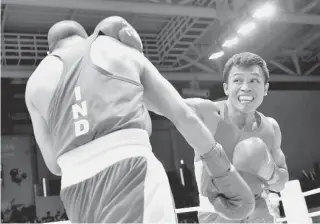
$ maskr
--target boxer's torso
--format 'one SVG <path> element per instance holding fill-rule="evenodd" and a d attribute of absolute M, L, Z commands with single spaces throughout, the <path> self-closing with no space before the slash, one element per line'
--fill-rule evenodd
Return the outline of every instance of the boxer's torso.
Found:
<path fill-rule="evenodd" d="M 143 88 L 140 82 L 140 71 L 143 67 L 139 63 L 139 57 L 132 57 L 132 49 L 122 45 L 110 38 L 103 41 L 99 36 L 96 40 L 94 36 L 92 40 L 90 38 L 84 43 L 72 48 L 54 52 L 51 60 L 59 60 L 63 68 L 59 74 L 54 74 L 50 72 L 51 76 L 55 75 L 52 81 L 51 90 L 48 89 L 44 95 L 46 102 L 41 112 L 46 117 L 53 143 L 58 156 L 72 149 L 117 130 L 129 128 L 139 128 L 147 130 L 150 134 L 151 126 L 151 121 L 148 112 L 143 103 Z M 101 44 L 105 44 L 108 48 L 102 46 Z"/>
<path fill-rule="evenodd" d="M 218 124 L 215 135 L 215 140 L 220 143 L 223 147 L 228 157 L 232 162 L 233 158 L 233 154 L 235 146 L 241 141 L 248 138 L 253 137 L 257 137 L 262 139 L 270 150 L 273 148 L 274 134 L 273 126 L 269 121 L 262 113 L 256 112 L 256 119 L 258 123 L 258 127 L 253 131 L 246 131 L 240 129 L 228 119 L 227 114 L 227 107 L 225 101 L 221 101 L 216 103 L 220 110 L 221 121 Z M 246 180 L 254 194 L 260 194 L 262 190 L 261 186 L 261 182 L 258 178 L 253 175 L 246 173 L 241 172 L 242 177 Z"/>

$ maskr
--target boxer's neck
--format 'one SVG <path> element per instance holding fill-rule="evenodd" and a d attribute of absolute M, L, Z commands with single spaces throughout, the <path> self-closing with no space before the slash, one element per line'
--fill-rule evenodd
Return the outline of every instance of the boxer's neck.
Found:
<path fill-rule="evenodd" d="M 233 123 L 240 129 L 246 130 L 247 129 L 252 130 L 253 125 L 256 121 L 255 116 L 255 112 L 246 113 L 235 108 L 231 103 L 227 101 L 228 112 L 228 116 L 229 120 Z"/>

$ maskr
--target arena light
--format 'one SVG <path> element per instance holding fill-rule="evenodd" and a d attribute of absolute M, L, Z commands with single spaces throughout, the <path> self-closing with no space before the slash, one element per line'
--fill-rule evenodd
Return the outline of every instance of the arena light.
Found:
<path fill-rule="evenodd" d="M 241 26 L 240 27 L 237 32 L 238 34 L 243 35 L 243 36 L 248 34 L 253 30 L 256 28 L 256 24 L 253 22 L 249 22 Z"/>
<path fill-rule="evenodd" d="M 269 18 L 275 14 L 276 9 L 275 5 L 270 3 L 267 3 L 257 9 L 256 10 L 253 14 L 253 17 L 257 19 L 268 18 L 269 16 Z"/>
<path fill-rule="evenodd" d="M 229 39 L 224 42 L 222 46 L 222 47 L 226 47 L 229 48 L 233 46 L 239 42 L 239 40 L 236 36 L 235 38 Z"/>
<path fill-rule="evenodd" d="M 220 52 L 212 53 L 209 58 L 211 60 L 212 59 L 216 59 L 221 57 L 225 54 L 224 53 L 223 51 L 218 51 Z"/>

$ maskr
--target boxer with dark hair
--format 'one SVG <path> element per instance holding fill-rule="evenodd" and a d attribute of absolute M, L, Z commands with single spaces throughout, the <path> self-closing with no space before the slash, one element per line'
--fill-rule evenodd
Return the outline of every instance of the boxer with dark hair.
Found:
<path fill-rule="evenodd" d="M 285 157 L 281 149 L 281 133 L 280 128 L 277 122 L 274 118 L 268 117 L 257 111 L 268 91 L 269 85 L 268 81 L 269 77 L 269 73 L 265 62 L 260 56 L 247 52 L 233 55 L 226 63 L 223 74 L 224 78 L 223 88 L 228 100 L 213 102 L 209 100 L 193 98 L 185 100 L 190 107 L 196 112 L 210 130 L 215 139 L 222 145 L 228 157 L 238 171 L 250 187 L 255 197 L 255 207 L 254 212 L 243 219 L 239 219 L 238 221 L 232 220 L 215 210 L 212 205 L 212 195 L 219 193 L 214 182 L 212 182 L 201 160 L 196 155 L 195 162 L 196 177 L 200 194 L 200 207 L 211 210 L 207 212 L 199 212 L 199 221 L 202 223 L 223 223 L 248 222 L 252 223 L 267 222 L 273 222 L 273 218 L 269 213 L 268 207 L 264 198 L 269 189 L 278 192 L 282 190 L 289 178 Z"/>

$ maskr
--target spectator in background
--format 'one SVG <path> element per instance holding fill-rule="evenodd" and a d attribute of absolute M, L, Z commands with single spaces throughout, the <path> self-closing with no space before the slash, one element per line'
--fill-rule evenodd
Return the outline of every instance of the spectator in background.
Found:
<path fill-rule="evenodd" d="M 33 223 L 40 223 L 40 221 L 38 217 L 36 215 L 33 220 Z"/>
<path fill-rule="evenodd" d="M 64 221 L 69 220 L 65 210 L 64 211 L 61 216 L 61 221 Z"/>
<path fill-rule="evenodd" d="M 53 216 L 51 216 L 51 212 L 49 211 L 47 211 L 47 216 L 46 216 L 42 218 L 42 222 L 51 222 L 55 221 Z"/>
<path fill-rule="evenodd" d="M 55 216 L 55 221 L 60 221 L 61 219 L 61 214 L 60 210 L 58 210 Z"/>

